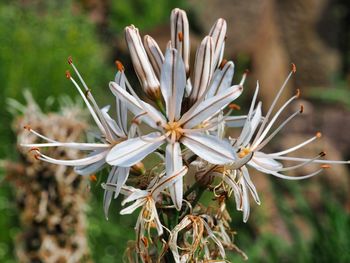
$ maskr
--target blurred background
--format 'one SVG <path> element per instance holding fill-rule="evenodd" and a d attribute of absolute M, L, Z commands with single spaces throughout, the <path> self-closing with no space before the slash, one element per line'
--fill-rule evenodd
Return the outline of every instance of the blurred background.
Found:
<path fill-rule="evenodd" d="M 66 80 L 64 73 L 68 68 L 67 57 L 71 55 L 100 105 L 112 104 L 108 84 L 116 72 L 114 64 L 115 59 L 123 61 L 128 78 L 134 78 L 123 34 L 124 27 L 132 23 L 139 28 L 142 34 L 149 34 L 155 38 L 163 49 L 170 37 L 169 18 L 172 8 L 179 7 L 186 10 L 190 21 L 193 57 L 198 43 L 218 17 L 226 18 L 228 25 L 225 58 L 235 61 L 235 82 L 239 80 L 245 69 L 250 71 L 245 93 L 238 101 L 243 115 L 247 110 L 256 80 L 260 81 L 261 91 L 260 96 L 266 109 L 289 71 L 292 62 L 297 65 L 297 71 L 285 96 L 293 94 L 297 88 L 301 89 L 305 114 L 283 131 L 271 149 L 279 149 L 314 135 L 318 130 L 323 133 L 322 141 L 299 155 L 312 156 L 322 150 L 326 150 L 328 159 L 350 160 L 350 28 L 350 3 L 346 0 L 254 0 L 250 1 L 228 0 L 162 0 L 157 2 L 150 0 L 57 0 L 1 0 L 0 5 L 0 141 L 0 262 L 66 262 L 63 256 L 78 250 L 82 252 L 75 262 L 119 262 L 128 241 L 134 239 L 135 218 L 118 216 L 119 202 L 112 203 L 108 222 L 103 215 L 101 182 L 105 180 L 105 171 L 92 180 L 73 178 L 74 189 L 68 193 L 58 179 L 54 182 L 45 177 L 24 177 L 38 169 L 38 164 L 26 159 L 26 153 L 16 150 L 17 136 L 22 135 L 23 118 L 37 123 L 48 122 L 55 126 L 57 119 L 45 119 L 44 115 L 33 116 L 41 110 L 26 107 L 24 117 L 14 117 L 14 102 L 9 106 L 8 97 L 25 104 L 24 90 L 28 89 L 44 113 L 61 110 L 58 121 L 67 116 L 59 101 L 71 101 L 61 96 L 77 97 L 76 89 Z M 252 177 L 261 195 L 262 206 L 253 205 L 250 219 L 247 224 L 242 224 L 242 216 L 230 203 L 232 226 L 237 232 L 236 243 L 249 257 L 250 262 L 350 262 L 350 198 L 349 167 L 335 166 L 318 177 L 303 181 L 290 182 L 258 174 Z M 48 199 L 39 190 L 46 187 L 62 190 L 53 207 L 43 201 Z M 75 119 L 64 121 L 60 129 L 72 133 L 70 125 L 87 125 L 87 120 L 83 113 L 70 116 L 81 118 L 77 124 Z M 55 246 L 62 249 L 62 258 L 43 260 Z M 47 220 L 35 213 L 37 205 L 40 212 L 47 207 L 53 219 Z M 48 166 L 39 174 L 57 174 L 59 169 Z M 50 236 L 45 253 L 41 246 L 45 235 Z M 242 257 L 230 253 L 230 260 L 241 263 Z M 68 213 L 75 213 L 68 223 L 64 223 Z M 60 205 L 64 206 L 65 213 L 55 212 Z M 72 241 L 79 233 L 80 241 Z"/>

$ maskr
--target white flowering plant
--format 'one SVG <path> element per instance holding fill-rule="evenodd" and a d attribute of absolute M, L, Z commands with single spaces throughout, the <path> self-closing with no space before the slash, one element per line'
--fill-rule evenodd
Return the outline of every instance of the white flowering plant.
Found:
<path fill-rule="evenodd" d="M 68 60 L 80 83 L 67 71 L 66 76 L 74 85 L 84 101 L 98 129 L 93 142 L 62 142 L 38 133 L 28 125 L 26 129 L 42 139 L 42 143 L 30 144 L 23 142 L 21 146 L 28 147 L 37 159 L 59 165 L 74 166 L 77 173 L 86 176 L 91 176 L 108 166 L 110 171 L 102 185 L 104 192 L 103 208 L 106 218 L 112 201 L 120 195 L 124 196 L 122 203 L 125 208 L 120 211 L 121 215 L 139 212 L 135 228 L 136 241 L 128 246 L 124 255 L 126 262 L 225 262 L 226 250 L 233 250 L 246 257 L 244 253 L 235 245 L 229 223 L 231 219 L 226 207 L 226 201 L 233 197 L 238 211 L 243 211 L 243 221 L 247 222 L 250 211 L 250 196 L 260 205 L 260 198 L 248 171 L 252 168 L 262 173 L 289 180 L 301 180 L 317 175 L 332 164 L 350 163 L 346 161 L 324 160 L 324 151 L 311 158 L 292 157 L 293 152 L 322 137 L 319 132 L 311 138 L 283 151 L 270 153 L 265 151 L 266 147 L 280 130 L 303 111 L 303 106 L 281 122 L 281 115 L 290 104 L 299 97 L 299 91 L 277 109 L 277 105 L 288 81 L 296 71 L 295 64 L 274 99 L 266 114 L 262 114 L 262 103 L 258 101 L 259 83 L 257 83 L 250 107 L 246 115 L 238 116 L 233 115 L 236 105 L 231 103 L 242 94 L 247 73 L 243 74 L 240 83 L 233 85 L 234 63 L 223 59 L 227 25 L 224 19 L 219 18 L 197 48 L 193 70 L 190 69 L 190 44 L 188 19 L 184 11 L 177 8 L 171 12 L 171 38 L 164 53 L 152 37 L 146 35 L 142 41 L 138 29 L 132 25 L 125 28 L 125 36 L 137 78 L 148 102 L 137 95 L 127 78 L 122 63 L 117 61 L 117 73 L 109 88 L 115 98 L 116 115 L 114 119 L 109 112 L 110 106 L 100 108 L 72 60 Z M 45 155 L 41 149 L 49 147 L 63 147 L 77 149 L 87 154 L 84 158 L 72 160 L 61 160 Z M 320 167 L 309 174 L 297 177 L 288 175 L 286 172 L 315 163 Z M 217 205 L 208 208 L 199 202 L 203 192 L 211 193 Z M 240 132 L 236 139 L 227 135 L 228 129 L 236 129 Z M 152 154 L 157 162 L 153 167 L 145 158 Z M 284 165 L 284 161 L 295 162 L 293 166 Z M 275 126 L 277 119 L 281 124 Z"/>

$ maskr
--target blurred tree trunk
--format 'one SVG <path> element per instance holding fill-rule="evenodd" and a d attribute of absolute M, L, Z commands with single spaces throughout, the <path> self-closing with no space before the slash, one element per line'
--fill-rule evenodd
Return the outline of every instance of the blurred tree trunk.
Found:
<path fill-rule="evenodd" d="M 53 165 L 35 159 L 34 153 L 28 152 L 28 148 L 18 147 L 20 154 L 20 160 L 16 163 L 8 164 L 8 177 L 15 187 L 17 204 L 19 209 L 21 225 L 21 231 L 16 240 L 16 253 L 19 261 L 24 263 L 31 262 L 59 263 L 68 262 L 72 263 L 79 262 L 91 262 L 86 231 L 86 220 L 85 211 L 87 206 L 88 194 L 87 188 L 88 184 L 86 179 L 74 173 L 73 169 L 68 167 Z M 81 118 L 82 111 L 77 108 L 68 108 L 60 113 L 42 114 L 33 100 L 29 96 L 28 105 L 22 108 L 24 115 L 16 118 L 13 127 L 18 139 L 18 143 L 35 143 L 41 141 L 27 130 L 22 127 L 29 127 L 38 132 L 59 141 L 78 141 L 86 127 L 86 118 Z M 79 157 L 77 150 L 54 149 L 45 153 L 54 158 L 67 159 Z"/>
<path fill-rule="evenodd" d="M 289 83 L 297 88 L 303 88 L 312 86 L 325 87 L 330 85 L 332 76 L 339 70 L 339 54 L 322 40 L 317 30 L 317 25 L 322 19 L 322 13 L 326 7 L 329 0 L 316 1 L 312 0 L 286 0 L 282 1 L 272 0 L 261 1 L 257 0 L 246 1 L 232 0 L 188 0 L 194 8 L 198 22 L 203 28 L 204 32 L 208 31 L 216 18 L 221 16 L 228 21 L 228 28 L 225 52 L 229 59 L 240 53 L 249 54 L 252 66 L 253 79 L 259 80 L 261 88 L 260 95 L 264 102 L 263 107 L 268 107 L 277 91 L 283 82 L 290 69 L 290 63 L 296 63 L 298 73 Z M 291 95 L 287 92 L 294 93 L 288 88 L 285 96 Z"/>

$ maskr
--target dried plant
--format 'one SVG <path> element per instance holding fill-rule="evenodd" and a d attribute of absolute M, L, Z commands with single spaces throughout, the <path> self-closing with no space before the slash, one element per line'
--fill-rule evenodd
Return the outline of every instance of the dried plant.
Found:
<path fill-rule="evenodd" d="M 32 155 L 28 155 L 28 149 L 19 146 L 20 158 L 18 162 L 7 165 L 10 180 L 15 187 L 16 198 L 20 213 L 21 231 L 17 238 L 16 245 L 16 253 L 20 262 L 91 262 L 86 233 L 86 219 L 85 212 L 88 199 L 87 180 L 77 174 L 70 167 L 39 163 Z M 18 137 L 18 141 L 29 143 L 41 143 L 41 138 L 34 135 L 28 136 L 27 129 L 34 129 L 39 132 L 61 140 L 80 140 L 87 127 L 86 115 L 81 106 L 65 100 L 60 112 L 56 113 L 43 114 L 29 93 L 25 92 L 25 96 L 27 101 L 27 105 L 22 105 L 14 100 L 10 101 L 10 108 L 16 115 L 13 128 Z M 47 153 L 58 158 L 77 158 L 82 154 L 74 149 L 63 149 L 59 151 L 52 149 L 48 149 Z"/>

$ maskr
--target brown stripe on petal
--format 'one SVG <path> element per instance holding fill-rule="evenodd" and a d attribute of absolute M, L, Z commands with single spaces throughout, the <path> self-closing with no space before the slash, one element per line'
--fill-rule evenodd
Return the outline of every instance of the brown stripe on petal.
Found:
<path fill-rule="evenodd" d="M 210 104 L 207 106 L 207 109 L 214 106 L 214 105 L 222 100 L 223 100 L 231 96 L 238 91 L 237 89 L 235 90 L 234 91 L 229 93 L 225 96 L 224 97 L 220 97 L 220 99 L 215 100 Z M 202 111 L 200 112 L 196 112 L 196 114 L 194 114 L 187 119 L 183 122 L 182 121 L 181 125 L 184 125 L 190 121 L 194 118 L 198 116 L 198 115 L 202 113 Z"/>
<path fill-rule="evenodd" d="M 223 156 L 229 159 L 232 159 L 232 156 L 226 155 L 222 152 L 219 151 L 204 144 L 198 141 L 193 139 L 194 138 L 187 137 L 185 134 L 184 137 L 188 140 L 198 144 L 199 145 L 204 148 L 219 155 Z"/>
<path fill-rule="evenodd" d="M 195 68 L 194 85 L 190 97 L 193 103 L 201 97 L 207 89 L 209 83 L 211 79 L 212 72 L 213 54 L 213 44 L 211 36 L 206 36 L 203 40 L 197 52 L 195 63 Z"/>
<path fill-rule="evenodd" d="M 176 173 L 174 175 L 170 176 L 160 183 L 153 189 L 152 188 L 151 194 L 153 194 L 153 193 L 164 185 L 180 175 L 181 174 L 188 169 L 186 166 L 182 166 L 184 167 Z"/>

